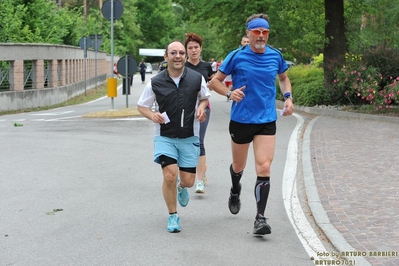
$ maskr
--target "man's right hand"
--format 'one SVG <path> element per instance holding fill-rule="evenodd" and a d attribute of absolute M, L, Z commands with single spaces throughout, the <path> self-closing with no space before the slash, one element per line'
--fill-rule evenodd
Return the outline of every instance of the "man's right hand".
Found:
<path fill-rule="evenodd" d="M 152 121 L 155 123 L 162 124 L 166 123 L 165 122 L 164 118 L 162 114 L 158 112 L 154 113 L 154 114 L 152 118 Z"/>

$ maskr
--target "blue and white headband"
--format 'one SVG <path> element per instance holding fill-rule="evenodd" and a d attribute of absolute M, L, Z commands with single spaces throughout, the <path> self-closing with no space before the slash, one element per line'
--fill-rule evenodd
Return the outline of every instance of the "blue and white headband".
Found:
<path fill-rule="evenodd" d="M 264 28 L 269 29 L 269 23 L 263 18 L 256 18 L 248 22 L 246 26 L 247 26 L 247 30 L 250 30 L 258 28 Z"/>

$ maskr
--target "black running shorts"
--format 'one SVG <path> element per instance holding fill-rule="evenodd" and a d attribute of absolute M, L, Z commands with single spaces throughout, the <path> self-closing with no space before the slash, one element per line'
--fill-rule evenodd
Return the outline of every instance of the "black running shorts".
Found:
<path fill-rule="evenodd" d="M 244 124 L 236 122 L 231 120 L 229 126 L 229 132 L 231 137 L 233 141 L 234 142 L 238 144 L 244 144 L 252 142 L 255 135 L 275 135 L 276 133 L 276 121 L 262 124 Z"/>

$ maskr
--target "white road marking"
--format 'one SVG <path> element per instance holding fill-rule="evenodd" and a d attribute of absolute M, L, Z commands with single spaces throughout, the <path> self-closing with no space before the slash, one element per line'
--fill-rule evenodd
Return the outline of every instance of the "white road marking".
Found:
<path fill-rule="evenodd" d="M 298 198 L 296 186 L 296 181 L 298 157 L 298 140 L 304 121 L 300 115 L 293 114 L 297 119 L 297 123 L 295 128 L 292 133 L 288 146 L 282 186 L 283 191 L 282 191 L 285 208 L 290 221 L 297 234 L 298 237 L 309 256 L 317 260 L 317 252 L 327 252 L 327 251 L 314 231 L 303 212 Z M 324 256 L 323 259 L 327 259 Z"/>
<path fill-rule="evenodd" d="M 64 117 L 49 119 L 44 120 L 46 121 L 58 121 L 70 119 L 76 118 L 80 118 L 83 116 L 72 116 L 68 117 Z"/>
<path fill-rule="evenodd" d="M 62 115 L 74 112 L 73 110 L 71 111 L 57 112 L 53 113 L 55 112 L 51 113 L 42 113 L 30 114 L 30 116 L 53 116 Z"/>
<path fill-rule="evenodd" d="M 137 118 L 129 117 L 131 118 L 115 118 L 111 120 L 122 120 L 120 121 L 128 120 L 132 121 L 139 120 L 147 120 L 147 118 L 143 117 L 137 117 L 139 118 L 135 117 Z"/>
<path fill-rule="evenodd" d="M 30 121 L 35 122 L 46 122 L 63 121 L 67 122 L 68 121 L 76 121 L 87 122 L 87 119 L 83 120 L 83 119 L 76 120 L 76 119 L 77 118 L 82 118 L 82 116 L 71 116 L 69 117 L 64 117 L 49 119 L 36 119 L 26 120 L 28 119 L 10 120 L 4 119 L 0 120 L 0 122 L 8 122 L 6 121 L 13 122 Z M 113 121 L 134 121 L 147 120 L 146 118 L 142 117 L 129 117 L 125 118 L 90 118 L 90 120 Z M 71 120 L 74 119 L 75 119 L 75 120 Z"/>
<path fill-rule="evenodd" d="M 106 98 L 108 98 L 108 96 L 104 96 L 102 97 L 97 99 L 86 103 L 81 104 L 81 105 L 85 105 L 89 104 L 102 100 Z M 120 84 L 117 89 L 118 92 L 122 87 L 124 85 Z"/>

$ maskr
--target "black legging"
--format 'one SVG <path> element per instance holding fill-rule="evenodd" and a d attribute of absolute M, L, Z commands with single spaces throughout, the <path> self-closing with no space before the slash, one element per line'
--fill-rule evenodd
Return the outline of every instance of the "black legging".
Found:
<path fill-rule="evenodd" d="M 144 82 L 145 80 L 145 72 L 140 72 L 141 76 L 141 81 Z"/>

